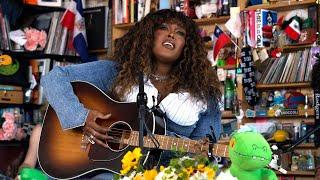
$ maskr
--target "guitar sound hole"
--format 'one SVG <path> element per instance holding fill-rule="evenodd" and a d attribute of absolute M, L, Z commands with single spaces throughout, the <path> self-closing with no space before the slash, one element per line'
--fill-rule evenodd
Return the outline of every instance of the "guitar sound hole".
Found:
<path fill-rule="evenodd" d="M 108 140 L 107 143 L 110 149 L 114 151 L 121 151 L 127 147 L 129 145 L 125 144 L 124 145 L 124 140 L 129 139 L 131 131 L 131 129 L 129 125 L 125 123 L 121 122 L 117 122 L 117 123 L 112 125 L 107 132 L 107 135 L 113 138 L 112 140 Z"/>

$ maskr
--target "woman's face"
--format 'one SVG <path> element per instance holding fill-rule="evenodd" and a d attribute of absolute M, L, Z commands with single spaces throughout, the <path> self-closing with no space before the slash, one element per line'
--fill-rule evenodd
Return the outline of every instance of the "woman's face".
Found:
<path fill-rule="evenodd" d="M 172 64 L 173 63 L 179 58 L 185 46 L 186 30 L 177 24 L 175 23 L 163 23 L 155 30 L 154 37 L 153 53 L 158 63 Z"/>

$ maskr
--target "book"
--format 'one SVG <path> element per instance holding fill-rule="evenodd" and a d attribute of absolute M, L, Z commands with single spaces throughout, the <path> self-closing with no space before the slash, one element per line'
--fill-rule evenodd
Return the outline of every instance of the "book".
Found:
<path fill-rule="evenodd" d="M 99 6 L 101 7 L 96 7 L 84 9 L 84 15 L 85 19 L 86 31 L 88 46 L 88 50 L 91 50 L 104 49 L 108 48 L 108 30 L 109 32 L 108 25 L 108 10 L 109 10 L 107 6 Z"/>
<path fill-rule="evenodd" d="M 50 66 L 50 59 L 32 59 L 30 60 L 29 61 L 29 81 L 31 84 L 31 89 L 30 87 L 31 93 L 31 95 L 29 101 L 26 101 L 29 103 L 41 105 L 44 101 L 43 88 L 40 84 L 40 79 L 49 72 Z"/>
<path fill-rule="evenodd" d="M 55 31 L 59 22 L 58 21 L 60 12 L 54 12 L 51 20 L 50 26 L 47 37 L 47 43 L 45 49 L 44 53 L 49 54 L 52 52 L 52 47 L 55 35 Z"/>
<path fill-rule="evenodd" d="M 269 38 L 266 34 L 267 32 L 262 29 L 269 25 L 270 27 L 277 22 L 277 12 L 272 10 L 258 9 L 257 9 L 255 13 L 255 24 L 256 24 L 255 28 L 256 46 L 257 47 L 268 47 L 270 44 L 270 36 Z"/>

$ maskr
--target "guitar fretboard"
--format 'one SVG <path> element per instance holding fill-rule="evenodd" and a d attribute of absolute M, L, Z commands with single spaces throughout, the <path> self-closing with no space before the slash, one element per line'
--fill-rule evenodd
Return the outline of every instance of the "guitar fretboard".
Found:
<path fill-rule="evenodd" d="M 154 134 L 155 140 L 156 138 L 159 144 L 159 145 L 158 149 L 167 150 L 181 151 L 193 153 L 200 153 L 205 151 L 208 152 L 209 150 L 209 143 L 203 143 L 199 141 L 182 138 L 160 135 Z M 135 131 L 132 131 L 129 138 L 122 139 L 122 142 L 129 145 L 134 146 L 139 146 L 139 132 Z M 227 145 L 219 145 L 215 144 L 212 150 L 214 150 L 211 152 L 215 155 L 226 157 L 228 156 L 227 147 Z M 144 143 L 144 147 L 151 148 L 157 148 L 155 144 L 149 136 L 145 136 L 143 139 Z"/>

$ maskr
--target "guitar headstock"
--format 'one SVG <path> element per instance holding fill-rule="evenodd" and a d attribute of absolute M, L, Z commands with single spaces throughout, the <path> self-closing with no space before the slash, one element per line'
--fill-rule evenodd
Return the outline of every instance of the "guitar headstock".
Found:
<path fill-rule="evenodd" d="M 4 55 L 0 55 L 0 66 L 3 65 L 10 65 L 12 63 L 12 59 L 9 55 L 3 54 Z"/>

